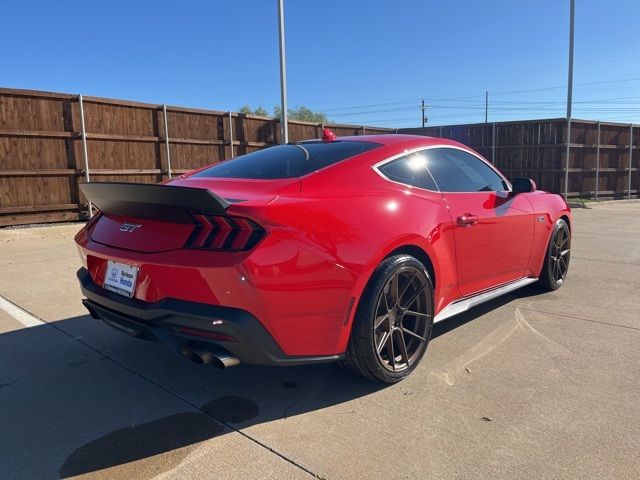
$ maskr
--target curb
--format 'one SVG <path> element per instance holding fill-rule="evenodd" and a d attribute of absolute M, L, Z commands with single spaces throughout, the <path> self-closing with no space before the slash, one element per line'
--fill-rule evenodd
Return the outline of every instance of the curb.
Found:
<path fill-rule="evenodd" d="M 616 200 L 610 199 L 606 200 L 602 200 L 586 202 L 572 201 L 566 202 L 570 208 L 582 208 L 589 209 L 594 206 L 605 204 L 631 204 L 640 203 L 640 199 L 618 199 Z"/>

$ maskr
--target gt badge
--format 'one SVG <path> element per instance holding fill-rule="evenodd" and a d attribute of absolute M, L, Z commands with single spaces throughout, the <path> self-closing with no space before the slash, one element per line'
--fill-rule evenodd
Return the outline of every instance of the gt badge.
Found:
<path fill-rule="evenodd" d="M 135 229 L 142 227 L 142 225 L 140 224 L 125 223 L 120 227 L 120 231 L 132 233 Z"/>

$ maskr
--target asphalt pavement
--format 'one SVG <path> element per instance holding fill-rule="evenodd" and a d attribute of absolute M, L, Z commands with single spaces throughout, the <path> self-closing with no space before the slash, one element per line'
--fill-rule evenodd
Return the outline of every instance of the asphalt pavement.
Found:
<path fill-rule="evenodd" d="M 87 316 L 75 275 L 80 261 L 72 238 L 80 224 L 0 230 L 0 479 L 75 477 L 97 479 L 227 479 L 324 478 L 328 479 L 399 478 L 639 478 L 640 469 L 640 202 L 606 202 L 589 209 L 576 209 L 569 276 L 563 288 L 550 294 L 528 287 L 437 325 L 427 353 L 416 371 L 402 383 L 385 387 L 354 376 L 335 365 L 281 368 L 241 366 L 223 370 L 198 365 L 170 354 L 162 346 L 130 338 Z"/>

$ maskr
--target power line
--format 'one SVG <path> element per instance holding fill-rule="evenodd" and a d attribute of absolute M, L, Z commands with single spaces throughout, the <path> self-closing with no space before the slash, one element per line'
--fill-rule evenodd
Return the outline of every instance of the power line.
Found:
<path fill-rule="evenodd" d="M 356 105 L 339 107 L 325 110 L 328 113 L 371 108 L 381 106 L 389 106 L 416 103 L 421 99 L 405 99 L 365 105 Z M 427 101 L 438 100 L 444 102 L 461 102 L 473 104 L 478 104 L 479 108 L 484 108 L 483 101 L 476 96 L 454 97 L 427 97 Z M 566 88 L 566 85 L 557 85 L 559 86 L 544 87 L 532 89 L 513 90 L 505 91 L 492 91 L 492 96 L 500 96 L 523 93 L 528 93 L 542 91 L 547 91 Z M 594 82 L 588 82 L 577 84 L 574 87 L 580 87 L 637 81 L 640 80 L 640 77 L 631 77 L 633 78 L 617 79 Z M 514 100 L 506 101 L 494 100 L 492 104 L 545 104 L 553 105 L 558 104 L 564 104 L 564 101 L 523 101 Z M 604 102 L 612 100 L 620 100 L 636 98 L 640 97 L 635 96 L 631 97 L 616 97 L 612 99 L 601 99 L 573 102 L 576 103 L 593 103 Z M 367 111 L 360 111 L 357 113 L 367 113 Z M 377 113 L 382 111 L 377 111 L 369 113 Z"/>

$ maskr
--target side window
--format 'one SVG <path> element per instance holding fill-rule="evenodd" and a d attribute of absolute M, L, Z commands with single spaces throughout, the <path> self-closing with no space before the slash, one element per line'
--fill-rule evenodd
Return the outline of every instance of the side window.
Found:
<path fill-rule="evenodd" d="M 428 151 L 428 167 L 439 188 L 443 192 L 468 192 L 491 191 L 503 191 L 508 189 L 507 185 L 495 171 L 475 156 L 460 150 L 448 148 L 436 148 Z"/>
<path fill-rule="evenodd" d="M 390 180 L 417 187 L 434 191 L 438 189 L 427 169 L 427 158 L 424 152 L 417 152 L 399 158 L 385 164 L 378 168 L 381 173 Z"/>

